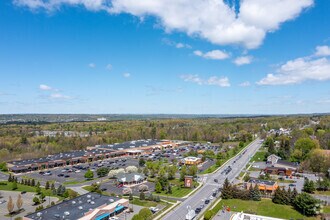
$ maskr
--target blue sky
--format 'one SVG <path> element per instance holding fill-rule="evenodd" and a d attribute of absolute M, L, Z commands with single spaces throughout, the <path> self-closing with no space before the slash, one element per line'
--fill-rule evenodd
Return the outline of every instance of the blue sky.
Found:
<path fill-rule="evenodd" d="M 320 0 L 224 0 L 98 0 L 94 1 L 88 0 L 6 0 L 0 2 L 0 113 L 150 113 L 207 114 L 278 114 L 330 112 L 330 1 Z"/>

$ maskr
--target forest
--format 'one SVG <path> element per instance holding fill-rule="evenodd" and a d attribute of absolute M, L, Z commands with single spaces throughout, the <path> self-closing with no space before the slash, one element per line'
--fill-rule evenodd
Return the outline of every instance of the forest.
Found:
<path fill-rule="evenodd" d="M 183 140 L 202 142 L 206 141 L 219 144 L 230 141 L 245 141 L 249 139 L 254 135 L 258 135 L 262 138 L 265 138 L 268 132 L 272 129 L 286 128 L 291 130 L 293 135 L 290 139 L 290 146 L 294 147 L 295 141 L 299 138 L 301 134 L 309 136 L 316 136 L 319 145 L 321 149 L 330 149 L 330 115 L 303 115 L 301 116 L 283 116 L 261 117 L 227 118 L 218 118 L 150 119 L 128 120 L 105 122 L 82 122 L 52 123 L 4 124 L 0 125 L 0 157 L 2 161 L 31 158 L 62 152 L 81 149 L 99 144 L 110 144 L 141 139 L 160 139 Z M 55 135 L 47 135 L 51 132 L 59 132 Z M 295 149 L 291 149 L 293 153 Z M 62 133 L 69 132 L 69 134 Z"/>

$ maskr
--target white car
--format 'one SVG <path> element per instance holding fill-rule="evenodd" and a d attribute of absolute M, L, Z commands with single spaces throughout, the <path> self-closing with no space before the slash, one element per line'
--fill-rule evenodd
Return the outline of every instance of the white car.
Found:
<path fill-rule="evenodd" d="M 210 196 L 209 199 L 212 200 L 215 198 L 212 196 Z"/>
<path fill-rule="evenodd" d="M 153 213 L 155 213 L 160 210 L 156 207 L 150 207 L 149 210 Z"/>
<path fill-rule="evenodd" d="M 109 220 L 118 220 L 119 218 L 115 216 L 111 217 L 110 216 Z"/>
<path fill-rule="evenodd" d="M 80 170 L 76 170 L 75 173 L 77 173 L 82 172 Z"/>

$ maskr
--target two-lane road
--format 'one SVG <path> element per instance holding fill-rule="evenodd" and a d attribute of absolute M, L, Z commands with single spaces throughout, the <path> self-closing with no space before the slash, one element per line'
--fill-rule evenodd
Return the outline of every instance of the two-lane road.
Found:
<path fill-rule="evenodd" d="M 187 208 L 189 206 L 194 210 L 202 204 L 204 204 L 204 200 L 209 198 L 212 194 L 214 190 L 218 189 L 223 183 L 227 177 L 229 181 L 233 181 L 235 177 L 237 177 L 244 168 L 251 158 L 256 152 L 260 147 L 262 143 L 259 139 L 254 140 L 246 149 L 228 161 L 226 165 L 222 167 L 216 172 L 212 174 L 204 175 L 207 179 L 203 186 L 196 192 L 190 196 L 177 207 L 164 216 L 162 219 L 167 220 L 186 220 Z M 227 174 L 223 171 L 229 166 L 233 169 Z M 218 183 L 215 182 L 214 179 L 218 179 Z M 205 207 L 203 210 L 207 209 L 209 207 Z"/>

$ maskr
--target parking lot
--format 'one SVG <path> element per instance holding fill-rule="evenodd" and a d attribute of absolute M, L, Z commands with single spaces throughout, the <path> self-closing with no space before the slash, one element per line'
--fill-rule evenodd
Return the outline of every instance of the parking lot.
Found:
<path fill-rule="evenodd" d="M 71 166 L 60 167 L 48 170 L 41 171 L 21 174 L 18 176 L 22 177 L 33 178 L 42 182 L 50 181 L 54 181 L 61 184 L 80 183 L 85 181 L 86 179 L 84 176 L 87 170 L 90 169 L 94 174 L 94 178 L 97 178 L 96 169 L 104 167 L 111 169 L 125 168 L 128 166 L 138 166 L 138 160 L 130 158 L 118 158 L 116 159 L 111 159 L 100 161 L 95 161 L 95 162 L 76 165 Z"/>
<path fill-rule="evenodd" d="M 0 219 L 10 219 L 10 217 L 6 217 L 5 214 L 8 214 L 7 205 L 9 198 L 9 196 L 11 196 L 15 205 L 15 210 L 17 209 L 16 204 L 17 197 L 20 192 L 8 191 L 0 191 L 2 195 L 2 198 L 0 198 Z M 31 193 L 27 192 L 27 193 L 21 195 L 23 200 L 23 207 L 25 211 L 20 213 L 20 214 L 14 216 L 13 219 L 16 217 L 21 217 L 27 214 L 27 213 L 34 212 L 36 207 L 32 201 L 34 197 L 35 193 Z M 54 197 L 47 197 L 45 202 L 41 205 L 45 206 L 51 203 L 52 201 L 57 202 L 58 198 Z"/>

